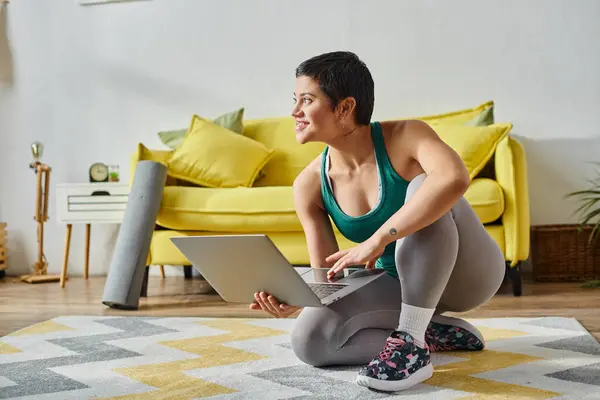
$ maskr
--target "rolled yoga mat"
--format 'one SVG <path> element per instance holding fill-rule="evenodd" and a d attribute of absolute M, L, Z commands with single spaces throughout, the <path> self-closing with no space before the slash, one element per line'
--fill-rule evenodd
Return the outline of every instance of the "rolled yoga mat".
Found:
<path fill-rule="evenodd" d="M 138 308 L 141 289 L 143 281 L 150 244 L 160 206 L 168 169 L 162 164 L 152 161 L 145 160 L 139 162 L 136 167 L 124 216 L 117 239 L 113 256 L 105 285 L 102 303 L 107 306 L 118 309 L 129 309 L 133 310 Z"/>

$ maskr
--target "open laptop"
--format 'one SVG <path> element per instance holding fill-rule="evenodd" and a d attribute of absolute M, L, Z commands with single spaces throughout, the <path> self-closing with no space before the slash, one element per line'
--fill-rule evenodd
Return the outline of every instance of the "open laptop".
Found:
<path fill-rule="evenodd" d="M 381 269 L 349 269 L 330 279 L 327 278 L 327 268 L 293 267 L 267 235 L 261 234 L 243 235 L 195 236 L 174 237 L 170 239 L 226 302 L 250 304 L 255 301 L 254 293 L 262 291 L 272 295 L 281 303 L 302 307 L 311 306 L 318 307 L 330 304 L 383 276 L 385 271 Z"/>

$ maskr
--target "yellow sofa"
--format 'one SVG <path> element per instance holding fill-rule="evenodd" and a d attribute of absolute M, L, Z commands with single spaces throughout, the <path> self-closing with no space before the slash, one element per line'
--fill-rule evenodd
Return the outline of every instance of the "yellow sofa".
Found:
<path fill-rule="evenodd" d="M 299 146 L 295 140 L 293 119 L 284 117 L 244 121 L 244 136 L 261 142 L 270 149 L 276 149 L 276 154 L 263 169 L 265 175 L 251 187 L 221 188 L 200 187 L 183 183 L 179 180 L 168 176 L 150 247 L 146 265 L 175 265 L 190 266 L 189 262 L 170 241 L 170 237 L 186 235 L 241 234 L 266 233 L 290 262 L 297 265 L 310 264 L 304 235 L 293 205 L 292 184 L 298 173 L 323 150 L 323 145 L 312 143 Z M 499 141 L 491 157 L 484 168 L 474 178 L 465 195 L 486 228 L 501 248 L 507 261 L 507 271 L 513 279 L 514 295 L 521 295 L 519 267 L 519 262 L 528 258 L 529 250 L 529 210 L 525 153 L 520 143 L 509 135 Z M 166 164 L 172 150 L 150 150 L 140 142 L 131 159 L 131 180 L 134 176 L 136 164 L 142 160 L 152 160 Z M 469 111 L 477 112 L 478 108 L 443 115 L 444 118 L 465 119 Z M 335 229 L 340 248 L 346 248 L 355 244 L 346 239 Z M 432 120 L 441 116 L 431 116 Z"/>

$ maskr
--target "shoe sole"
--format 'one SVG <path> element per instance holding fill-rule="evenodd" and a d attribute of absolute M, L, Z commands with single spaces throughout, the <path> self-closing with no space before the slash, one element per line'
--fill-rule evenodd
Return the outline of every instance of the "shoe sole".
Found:
<path fill-rule="evenodd" d="M 437 315 L 432 317 L 431 322 L 438 323 L 444 325 L 455 326 L 466 330 L 478 338 L 485 348 L 486 343 L 480 331 L 474 326 L 467 321 L 459 318 L 451 317 L 441 315 Z"/>
<path fill-rule="evenodd" d="M 431 378 L 434 370 L 433 365 L 430 363 L 412 374 L 408 378 L 401 380 L 381 380 L 361 375 L 356 376 L 356 383 L 361 386 L 383 391 L 399 391 L 407 389 L 415 385 Z"/>

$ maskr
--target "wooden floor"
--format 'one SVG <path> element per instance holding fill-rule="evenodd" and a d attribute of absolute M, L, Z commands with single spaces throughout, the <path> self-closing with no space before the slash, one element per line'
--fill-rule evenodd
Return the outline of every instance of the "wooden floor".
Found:
<path fill-rule="evenodd" d="M 0 281 L 0 337 L 18 329 L 62 315 L 110 315 L 197 316 L 268 317 L 261 312 L 249 310 L 246 305 L 233 305 L 225 303 L 218 295 L 209 293 L 210 287 L 203 281 L 199 279 L 186 280 L 182 277 L 168 277 L 164 279 L 152 276 L 149 281 L 148 298 L 141 298 L 139 311 L 122 311 L 108 308 L 101 303 L 105 279 L 93 277 L 86 281 L 81 278 L 71 278 L 62 290 L 58 283 L 29 284 L 19 282 L 17 278 L 7 277 Z M 473 311 L 457 315 L 473 318 L 504 317 L 528 317 L 551 316 L 574 317 L 600 341 L 600 289 L 583 289 L 580 283 L 535 283 L 525 280 L 522 297 L 513 297 L 508 285 L 502 288 L 489 303 Z"/>

